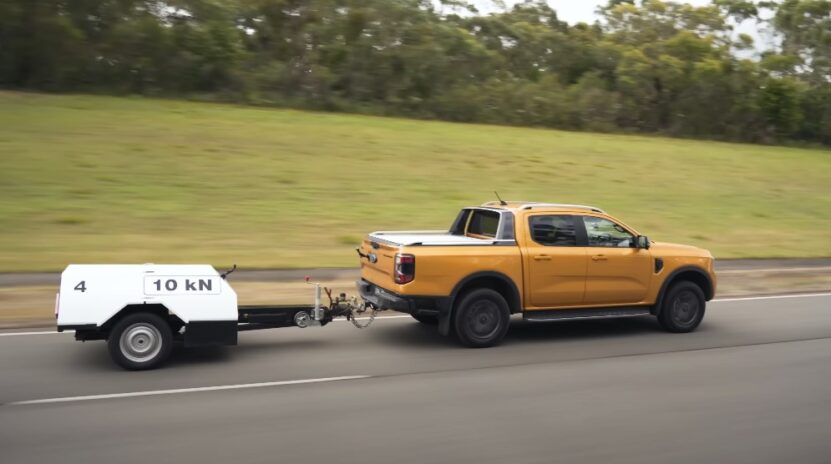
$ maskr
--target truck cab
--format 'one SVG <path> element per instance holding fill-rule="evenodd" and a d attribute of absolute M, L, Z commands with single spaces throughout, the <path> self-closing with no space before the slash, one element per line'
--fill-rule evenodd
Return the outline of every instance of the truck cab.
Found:
<path fill-rule="evenodd" d="M 358 251 L 361 264 L 361 280 L 357 283 L 362 296 L 369 305 L 408 313 L 421 322 L 437 324 L 443 334 L 455 333 L 463 344 L 474 347 L 492 346 L 500 342 L 507 332 L 511 315 L 520 313 L 525 320 L 539 321 L 593 317 L 656 316 L 663 327 L 672 332 L 690 332 L 700 324 L 707 302 L 714 297 L 716 286 L 712 255 L 706 250 L 690 246 L 656 242 L 597 207 L 565 204 L 499 201 L 462 209 L 447 231 L 376 232 L 368 234 Z"/>

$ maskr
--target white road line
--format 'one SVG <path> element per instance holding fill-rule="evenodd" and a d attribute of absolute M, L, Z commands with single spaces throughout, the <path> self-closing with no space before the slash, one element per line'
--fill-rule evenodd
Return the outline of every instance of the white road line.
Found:
<path fill-rule="evenodd" d="M 411 316 L 409 315 L 397 315 L 395 316 L 390 316 L 376 317 L 375 320 L 390 319 L 394 319 L 411 318 Z M 355 319 L 361 321 L 365 320 L 369 320 L 369 317 L 359 317 Z M 345 319 L 336 319 L 332 322 L 347 322 L 347 320 Z"/>
<path fill-rule="evenodd" d="M 783 272 L 795 272 L 818 271 L 831 271 L 831 266 L 816 266 L 812 267 L 804 267 L 782 268 L 761 268 L 735 269 L 716 271 L 717 275 L 725 274 L 758 273 Z"/>
<path fill-rule="evenodd" d="M 61 334 L 55 330 L 51 331 L 39 331 L 17 332 L 0 333 L 0 337 L 16 336 L 39 335 L 48 335 Z M 412 318 L 408 315 L 397 315 L 395 316 L 388 316 L 376 317 L 375 321 L 376 320 L 391 319 Z M 61 333 L 65 334 L 72 334 L 75 332 L 72 330 L 67 330 Z M 346 319 L 336 319 L 332 322 L 346 322 Z M 368 317 L 361 317 L 356 319 L 360 321 L 369 319 Z"/>
<path fill-rule="evenodd" d="M 16 336 L 39 335 L 45 335 L 60 334 L 55 329 L 50 331 L 40 331 L 20 332 L 16 332 L 0 333 L 0 337 Z M 62 333 L 70 334 L 74 333 L 74 331 L 66 331 Z"/>
<path fill-rule="evenodd" d="M 794 294 L 747 297 L 721 298 L 712 300 L 712 302 L 727 302 L 742 301 L 763 300 L 782 299 L 831 296 L 831 291 L 824 293 Z M 5 333 L 0 333 L 0 337 L 35 335 L 51 335 L 58 334 L 60 332 L 54 331 L 13 332 Z M 404 319 L 412 317 L 408 315 L 396 315 L 394 316 L 388 316 L 378 317 L 374 320 L 395 319 Z M 345 322 L 345 319 L 337 319 L 332 322 Z M 63 332 L 65 334 L 70 334 L 75 331 L 68 330 Z M 367 320 L 368 317 L 356 318 L 359 320 Z"/>
<path fill-rule="evenodd" d="M 724 298 L 711 300 L 714 302 L 722 302 L 745 301 L 759 300 L 782 299 L 794 298 L 817 297 L 831 296 L 831 292 L 824 293 L 800 294 L 772 295 L 768 296 L 746 297 Z"/>
<path fill-rule="evenodd" d="M 284 381 L 266 382 L 246 384 L 227 385 L 161 390 L 108 394 L 68 397 L 63 397 L 21 401 L 8 403 L 8 405 L 24 405 L 86 401 L 107 399 L 137 397 L 216 391 L 244 389 L 282 386 L 304 384 L 321 383 L 371 378 L 367 375 L 355 375 L 353 376 L 346 376 L 308 379 Z"/>

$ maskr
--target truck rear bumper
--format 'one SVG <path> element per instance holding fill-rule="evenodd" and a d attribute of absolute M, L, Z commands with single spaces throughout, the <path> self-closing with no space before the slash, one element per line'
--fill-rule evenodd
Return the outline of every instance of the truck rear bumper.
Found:
<path fill-rule="evenodd" d="M 380 309 L 389 309 L 412 314 L 415 309 L 415 305 L 413 300 L 407 297 L 403 297 L 394 293 L 388 291 L 365 280 L 361 279 L 356 284 L 362 298 L 367 302 Z"/>
<path fill-rule="evenodd" d="M 446 336 L 450 334 L 451 325 L 450 321 L 452 301 L 452 297 L 446 296 L 404 296 L 384 289 L 368 281 L 362 279 L 356 282 L 362 298 L 367 302 L 380 309 L 390 309 L 414 315 L 437 316 L 439 323 L 438 328 L 440 333 Z"/>
<path fill-rule="evenodd" d="M 402 295 L 391 292 L 368 281 L 362 279 L 356 282 L 357 286 L 362 298 L 367 302 L 380 309 L 386 309 L 393 310 L 410 314 L 427 315 L 434 315 L 449 314 L 450 304 L 451 298 L 439 296 L 418 296 Z"/>

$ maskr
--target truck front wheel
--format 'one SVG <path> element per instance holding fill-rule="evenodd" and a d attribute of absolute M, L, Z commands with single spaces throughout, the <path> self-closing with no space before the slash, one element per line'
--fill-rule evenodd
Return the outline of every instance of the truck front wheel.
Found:
<path fill-rule="evenodd" d="M 470 347 L 481 348 L 497 345 L 506 335 L 510 321 L 510 311 L 507 303 L 500 293 L 490 289 L 483 288 L 471 291 L 462 297 L 454 313 L 454 327 L 457 335 L 462 344 Z"/>
<path fill-rule="evenodd" d="M 658 317 L 658 321 L 665 330 L 675 333 L 686 333 L 695 330 L 701 322 L 704 316 L 706 304 L 704 294 L 700 287 L 692 282 L 685 281 L 672 285 L 662 304 L 661 311 Z"/>
<path fill-rule="evenodd" d="M 141 312 L 127 315 L 117 322 L 109 334 L 108 343 L 109 352 L 113 360 L 122 367 L 128 370 L 143 370 L 155 368 L 165 361 L 169 356 L 172 348 L 173 336 L 170 326 L 160 317 L 154 314 Z"/>

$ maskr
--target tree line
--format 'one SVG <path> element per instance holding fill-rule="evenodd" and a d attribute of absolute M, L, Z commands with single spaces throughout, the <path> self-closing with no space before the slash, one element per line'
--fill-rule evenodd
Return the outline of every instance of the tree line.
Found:
<path fill-rule="evenodd" d="M 716 0 L 706 7 L 662 0 L 609 0 L 596 24 L 567 24 L 542 0 L 528 1 L 493 12 L 480 12 L 466 0 L 13 0 L 0 2 L 0 86 L 12 89 L 173 96 L 325 110 L 596 131 L 626 131 L 765 143 L 791 141 L 831 145 L 831 0 L 783 0 L 779 2 Z M 767 47 L 736 31 L 736 25 L 748 21 L 773 32 L 777 42 Z"/>

